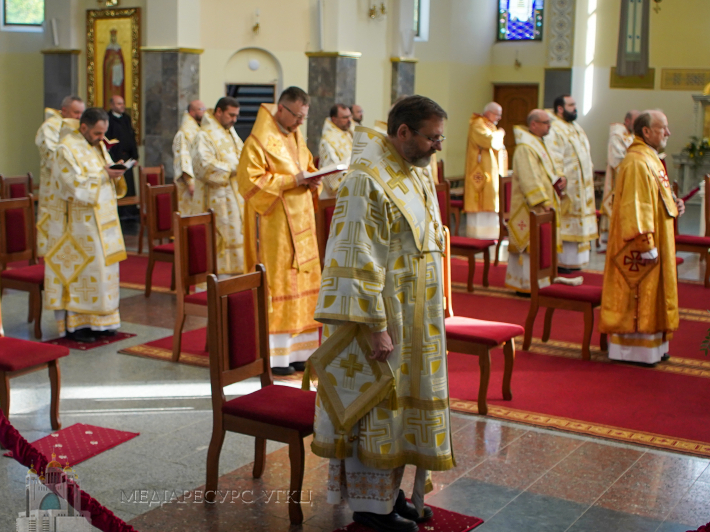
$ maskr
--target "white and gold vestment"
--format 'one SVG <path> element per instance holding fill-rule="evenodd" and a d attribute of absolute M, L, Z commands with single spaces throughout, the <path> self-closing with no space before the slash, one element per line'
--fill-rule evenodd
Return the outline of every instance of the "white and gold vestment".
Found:
<path fill-rule="evenodd" d="M 195 184 L 195 176 L 192 159 L 192 149 L 197 134 L 200 130 L 200 126 L 194 118 L 186 111 L 183 115 L 180 128 L 176 134 L 173 141 L 172 149 L 174 157 L 173 167 L 174 171 L 174 181 L 177 187 L 178 199 L 178 208 L 182 215 L 191 214 L 197 214 L 202 212 L 202 204 L 196 211 L 194 206 L 193 196 L 189 191 L 188 187 Z"/>
<path fill-rule="evenodd" d="M 323 127 L 321 138 L 319 145 L 319 168 L 323 168 L 331 165 L 342 164 L 349 165 L 351 157 L 353 138 L 353 133 L 350 129 L 343 131 L 332 122 L 331 118 L 326 118 Z M 321 193 L 321 197 L 326 198 L 332 198 L 336 196 L 338 188 L 346 172 L 335 174 L 323 178 L 323 189 Z"/>

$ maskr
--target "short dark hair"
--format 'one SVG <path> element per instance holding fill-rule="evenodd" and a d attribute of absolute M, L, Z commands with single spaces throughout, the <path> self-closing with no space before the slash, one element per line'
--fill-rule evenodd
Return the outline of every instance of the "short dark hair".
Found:
<path fill-rule="evenodd" d="M 338 115 L 338 110 L 341 109 L 345 110 L 349 110 L 351 109 L 347 106 L 341 103 L 336 103 L 331 107 L 330 112 L 330 118 L 336 118 Z"/>
<path fill-rule="evenodd" d="M 644 138 L 643 133 L 643 128 L 646 127 L 650 128 L 653 120 L 651 113 L 647 112 L 642 112 L 635 120 L 633 126 L 634 135 Z"/>
<path fill-rule="evenodd" d="M 406 125 L 412 130 L 420 128 L 422 122 L 431 118 L 436 117 L 442 119 L 447 119 L 449 115 L 436 102 L 424 96 L 414 95 L 402 99 L 395 104 L 390 111 L 388 117 L 388 127 L 387 131 L 388 135 L 394 137 L 402 124 Z"/>
<path fill-rule="evenodd" d="M 90 127 L 93 127 L 97 122 L 102 121 L 108 121 L 109 119 L 108 113 L 102 108 L 95 107 L 91 107 L 86 109 L 81 116 L 80 120 L 80 124 L 85 124 Z"/>
<path fill-rule="evenodd" d="M 565 98 L 570 97 L 570 95 L 568 94 L 564 94 L 559 96 L 554 100 L 553 105 L 553 113 L 557 115 L 557 110 L 559 106 L 562 106 L 564 111 L 565 102 Z"/>
<path fill-rule="evenodd" d="M 284 102 L 299 102 L 305 105 L 310 105 L 310 98 L 308 94 L 304 91 L 298 87 L 292 86 L 284 90 L 281 94 L 277 103 L 281 104 Z"/>
<path fill-rule="evenodd" d="M 227 110 L 228 107 L 232 107 L 239 108 L 240 105 L 237 99 L 232 97 L 227 96 L 219 99 L 215 107 L 215 111 L 218 109 L 222 110 L 223 112 Z"/>

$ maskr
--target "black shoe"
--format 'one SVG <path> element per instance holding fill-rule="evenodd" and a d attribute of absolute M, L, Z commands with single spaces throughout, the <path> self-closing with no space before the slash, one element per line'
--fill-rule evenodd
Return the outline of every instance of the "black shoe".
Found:
<path fill-rule="evenodd" d="M 531 294 L 529 293 L 524 292 L 520 291 L 516 291 L 516 296 L 517 296 L 525 298 L 531 298 Z"/>
<path fill-rule="evenodd" d="M 116 336 L 117 332 L 116 330 L 105 330 L 103 331 L 93 331 L 93 335 L 94 334 L 100 337 L 112 337 Z"/>
<path fill-rule="evenodd" d="M 670 355 L 669 353 L 665 353 L 661 358 L 661 361 L 666 361 L 670 359 Z"/>
<path fill-rule="evenodd" d="M 422 523 L 430 520 L 433 516 L 433 512 L 431 508 L 425 505 L 423 508 L 423 515 L 420 517 L 414 504 L 406 500 L 404 492 L 400 488 L 394 507 L 394 511 L 403 518 L 408 519 L 417 523 Z"/>
<path fill-rule="evenodd" d="M 404 518 L 394 511 L 389 514 L 378 514 L 367 512 L 353 512 L 353 520 L 358 523 L 371 528 L 378 532 L 418 532 L 419 528 L 415 522 Z"/>
<path fill-rule="evenodd" d="M 288 376 L 294 374 L 295 372 L 294 368 L 290 366 L 285 366 L 287 367 L 272 367 L 271 370 L 273 375 L 282 376 Z"/>
<path fill-rule="evenodd" d="M 559 275 L 560 274 L 570 274 L 575 273 L 581 271 L 581 269 L 579 268 L 567 268 L 558 266 L 557 270 Z"/>
<path fill-rule="evenodd" d="M 290 368 L 291 367 L 296 371 L 302 372 L 305 371 L 306 362 L 301 361 L 303 362 L 295 362 L 290 364 Z"/>
<path fill-rule="evenodd" d="M 97 340 L 90 328 L 83 328 L 71 333 L 67 333 L 67 336 L 72 340 L 82 343 L 93 343 L 97 341 Z"/>

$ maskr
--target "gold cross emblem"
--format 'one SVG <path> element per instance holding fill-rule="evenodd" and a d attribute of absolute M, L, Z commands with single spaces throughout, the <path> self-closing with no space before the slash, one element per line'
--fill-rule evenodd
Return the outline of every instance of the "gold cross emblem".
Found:
<path fill-rule="evenodd" d="M 363 367 L 363 364 L 357 362 L 357 356 L 351 353 L 348 356 L 347 360 L 340 360 L 340 368 L 346 368 L 346 376 L 349 378 L 354 378 L 356 372 L 362 371 Z"/>

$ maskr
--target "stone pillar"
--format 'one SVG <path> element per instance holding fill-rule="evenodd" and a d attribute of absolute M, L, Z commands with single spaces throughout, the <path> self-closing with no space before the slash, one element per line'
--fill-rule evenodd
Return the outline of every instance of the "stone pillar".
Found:
<path fill-rule="evenodd" d="M 391 57 L 392 67 L 391 92 L 391 101 L 392 105 L 400 96 L 409 96 L 414 94 L 415 88 L 415 70 L 417 59 L 413 58 Z"/>
<path fill-rule="evenodd" d="M 309 59 L 309 73 L 308 92 L 311 98 L 311 102 L 307 127 L 308 147 L 315 158 L 318 156 L 318 147 L 324 120 L 329 116 L 330 108 L 336 103 L 342 103 L 349 106 L 356 102 L 356 83 L 357 59 L 362 55 L 358 52 L 306 52 Z"/>
<path fill-rule="evenodd" d="M 56 109 L 60 109 L 63 98 L 70 95 L 79 95 L 79 60 L 80 50 L 49 49 L 42 51 L 44 58 L 44 107 L 48 107 Z"/>
<path fill-rule="evenodd" d="M 172 141 L 180 125 L 181 118 L 189 102 L 199 97 L 199 87 L 200 49 L 177 48 L 143 47 L 144 122 L 144 134 L 145 156 L 144 166 L 156 166 L 161 164 L 165 166 L 166 178 L 173 179 L 173 166 Z"/>

